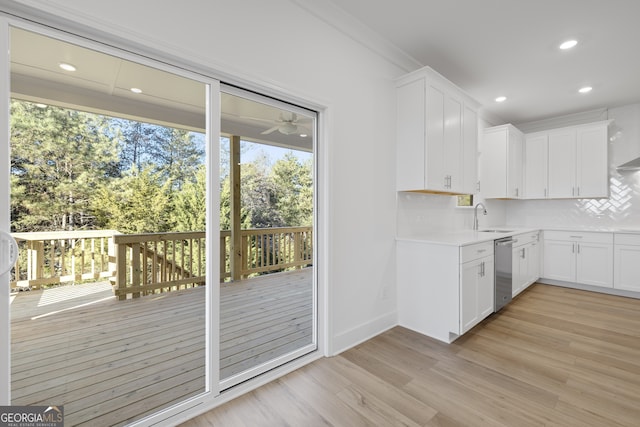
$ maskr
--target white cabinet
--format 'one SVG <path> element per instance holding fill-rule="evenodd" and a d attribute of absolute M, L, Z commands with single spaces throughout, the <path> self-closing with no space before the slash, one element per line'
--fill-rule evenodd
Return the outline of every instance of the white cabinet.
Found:
<path fill-rule="evenodd" d="M 615 233 L 614 256 L 614 289 L 640 292 L 640 234 L 631 234 Z"/>
<path fill-rule="evenodd" d="M 513 126 L 508 124 L 484 129 L 480 146 L 480 174 L 481 192 L 484 198 L 509 198 L 516 199 L 522 197 L 522 175 L 524 134 Z"/>
<path fill-rule="evenodd" d="M 466 247 L 461 259 L 460 272 L 460 335 L 466 332 L 493 312 L 494 306 L 494 268 L 493 241 L 489 244 L 478 244 Z"/>
<path fill-rule="evenodd" d="M 534 232 L 530 233 L 526 233 L 513 236 L 512 276 L 513 274 L 512 290 L 514 297 L 540 278 L 539 265 L 540 261 L 539 256 L 539 232 Z"/>
<path fill-rule="evenodd" d="M 493 249 L 493 241 L 464 246 L 448 245 L 406 240 L 399 240 L 397 244 L 397 280 L 398 320 L 400 325 L 445 342 L 451 342 L 493 312 L 494 286 Z"/>
<path fill-rule="evenodd" d="M 477 151 L 477 112 L 478 104 L 450 82 L 427 66 L 404 77 L 397 82 L 397 153 L 396 158 L 397 174 L 396 185 L 398 191 L 421 191 L 452 194 L 470 194 L 474 192 L 477 175 L 475 166 Z"/>
<path fill-rule="evenodd" d="M 544 231 L 544 267 L 543 278 L 603 287 L 613 287 L 613 233 L 552 231 Z"/>
<path fill-rule="evenodd" d="M 609 121 L 605 121 L 586 125 L 582 125 L 548 131 L 548 198 L 589 198 L 608 197 L 608 129 Z"/>
<path fill-rule="evenodd" d="M 543 199 L 548 197 L 548 137 L 547 133 L 525 134 L 523 160 L 524 164 L 523 169 L 524 178 L 523 176 L 524 198 L 529 199 Z"/>

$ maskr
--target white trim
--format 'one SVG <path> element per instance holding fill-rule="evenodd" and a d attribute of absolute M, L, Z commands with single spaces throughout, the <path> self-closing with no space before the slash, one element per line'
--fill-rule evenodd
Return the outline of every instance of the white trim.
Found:
<path fill-rule="evenodd" d="M 394 44 L 387 39 L 381 36 L 376 32 L 356 18 L 342 9 L 330 0 L 291 0 L 291 2 L 296 4 L 309 13 L 340 32 L 398 67 L 405 72 L 411 72 L 425 65 L 421 63 Z"/>
<path fill-rule="evenodd" d="M 393 311 L 382 315 L 368 322 L 362 324 L 336 335 L 333 341 L 332 356 L 339 354 L 384 332 L 398 325 L 398 318 L 397 311 Z"/>
<path fill-rule="evenodd" d="M 9 145 L 10 137 L 9 119 L 10 105 L 10 60 L 9 56 L 10 44 L 10 32 L 8 20 L 0 16 L 0 57 L 0 66 L 3 70 L 0 74 L 0 99 L 2 103 L 0 111 L 0 159 L 6 159 L 1 161 L 0 170 L 0 207 L 0 231 L 10 232 L 10 149 Z M 0 405 L 10 405 L 11 388 L 10 329 L 11 325 L 10 314 L 10 273 L 6 273 L 0 276 L 0 391 Z"/>
<path fill-rule="evenodd" d="M 206 188 L 206 253 L 207 264 L 206 281 L 210 286 L 206 286 L 206 355 L 209 359 L 206 364 L 206 376 L 207 382 L 206 391 L 218 396 L 220 390 L 219 386 L 220 322 L 220 286 L 212 286 L 219 283 L 220 273 L 220 247 L 219 243 L 220 227 L 220 135 L 221 131 L 220 122 L 221 113 L 220 108 L 220 85 L 218 81 L 212 80 L 207 87 L 206 148 L 207 169 Z"/>

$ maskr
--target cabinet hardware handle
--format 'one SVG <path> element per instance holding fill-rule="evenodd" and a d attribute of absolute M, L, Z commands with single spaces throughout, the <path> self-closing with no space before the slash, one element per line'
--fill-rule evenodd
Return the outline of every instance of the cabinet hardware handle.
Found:
<path fill-rule="evenodd" d="M 515 190 L 515 197 L 519 197 L 519 190 L 517 187 Z"/>
<path fill-rule="evenodd" d="M 479 254 L 487 251 L 485 250 L 487 249 L 480 249 L 478 250 L 477 251 L 478 255 Z"/>
<path fill-rule="evenodd" d="M 575 253 L 576 252 L 575 247 L 575 243 L 572 243 L 572 253 Z"/>
<path fill-rule="evenodd" d="M 577 248 L 577 253 L 580 254 L 580 244 L 576 244 Z"/>
<path fill-rule="evenodd" d="M 568 237 L 573 238 L 580 238 L 580 239 L 584 237 L 580 235 L 571 235 Z"/>
<path fill-rule="evenodd" d="M 481 186 L 481 182 L 479 179 L 477 182 L 477 191 L 480 192 Z"/>
<path fill-rule="evenodd" d="M 546 198 L 548 196 L 547 193 L 547 188 L 545 188 L 544 191 L 544 197 Z"/>
<path fill-rule="evenodd" d="M 577 190 L 577 196 L 580 196 L 580 188 L 578 185 Z"/>

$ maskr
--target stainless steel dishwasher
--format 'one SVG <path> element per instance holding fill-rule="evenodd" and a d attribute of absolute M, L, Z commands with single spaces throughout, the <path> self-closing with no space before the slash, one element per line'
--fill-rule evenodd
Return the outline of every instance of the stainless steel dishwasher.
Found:
<path fill-rule="evenodd" d="M 515 241 L 510 237 L 499 239 L 494 241 L 495 267 L 495 295 L 494 312 L 498 311 L 512 300 L 512 248 Z"/>

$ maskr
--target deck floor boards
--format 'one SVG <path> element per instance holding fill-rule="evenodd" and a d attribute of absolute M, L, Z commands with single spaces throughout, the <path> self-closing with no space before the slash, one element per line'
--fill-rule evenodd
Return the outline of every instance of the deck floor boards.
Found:
<path fill-rule="evenodd" d="M 17 405 L 65 405 L 65 425 L 122 425 L 204 391 L 205 387 L 205 288 L 197 288 L 121 301 L 115 299 L 110 283 L 102 282 L 12 294 L 12 404 Z M 284 273 L 279 273 L 220 285 L 221 378 L 226 378 L 310 343 L 312 339 L 312 281 L 311 268 Z"/>

